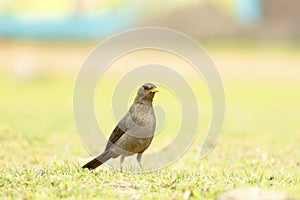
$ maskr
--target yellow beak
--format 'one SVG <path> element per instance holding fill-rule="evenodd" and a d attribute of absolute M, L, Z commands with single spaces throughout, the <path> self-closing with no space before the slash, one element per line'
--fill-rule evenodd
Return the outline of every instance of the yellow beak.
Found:
<path fill-rule="evenodd" d="M 156 89 L 152 89 L 152 90 L 149 91 L 153 93 L 159 92 L 160 91 Z"/>

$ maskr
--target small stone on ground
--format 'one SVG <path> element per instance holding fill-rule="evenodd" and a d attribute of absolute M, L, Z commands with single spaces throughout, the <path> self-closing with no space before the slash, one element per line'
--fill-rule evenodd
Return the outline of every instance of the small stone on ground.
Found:
<path fill-rule="evenodd" d="M 240 188 L 230 191 L 226 193 L 222 194 L 215 199 L 218 200 L 292 200 L 292 198 L 289 198 L 286 192 L 284 191 L 275 190 L 269 189 L 264 189 L 256 187 L 253 187 L 249 188 Z"/>

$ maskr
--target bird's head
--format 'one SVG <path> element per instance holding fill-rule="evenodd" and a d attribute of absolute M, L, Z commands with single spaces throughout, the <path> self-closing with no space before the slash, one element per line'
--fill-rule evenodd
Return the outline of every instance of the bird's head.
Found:
<path fill-rule="evenodd" d="M 135 102 L 140 103 L 152 102 L 154 96 L 156 92 L 158 92 L 156 85 L 155 85 L 151 83 L 146 83 L 142 85 L 139 89 L 137 93 L 137 95 L 135 99 Z"/>

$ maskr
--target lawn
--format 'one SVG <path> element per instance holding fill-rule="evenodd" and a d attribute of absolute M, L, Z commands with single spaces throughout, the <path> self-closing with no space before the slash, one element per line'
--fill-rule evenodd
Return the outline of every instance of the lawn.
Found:
<path fill-rule="evenodd" d="M 0 71 L 0 143 L 1 147 L 0 156 L 0 199 L 126 199 L 214 199 L 221 193 L 240 187 L 257 186 L 263 188 L 277 189 L 286 191 L 291 197 L 300 198 L 300 124 L 300 101 L 299 58 L 299 48 L 282 46 L 272 47 L 251 46 L 247 51 L 247 45 L 242 49 L 229 45 L 229 51 L 225 44 L 218 51 L 218 46 L 214 44 L 207 44 L 208 51 L 217 64 L 224 83 L 226 98 L 226 118 L 221 138 L 212 153 L 203 159 L 199 159 L 200 152 L 201 136 L 197 137 L 191 147 L 180 160 L 161 170 L 150 173 L 133 173 L 117 171 L 108 166 L 102 166 L 94 171 L 82 170 L 81 166 L 90 156 L 80 141 L 74 124 L 72 106 L 72 97 L 76 76 L 74 71 L 69 73 L 61 72 L 42 73 L 29 79 L 20 79 L 5 70 Z M 159 147 L 172 133 L 172 127 L 168 126 L 169 128 L 159 134 L 162 139 L 155 141 L 154 147 Z M 106 132 L 113 129 L 114 120 L 107 119 Z M 155 103 L 167 101 L 167 97 L 157 94 Z M 199 132 L 205 132 L 205 128 L 199 127 Z M 205 99 L 202 106 L 208 106 Z M 204 117 L 204 123 L 210 117 Z M 97 107 L 99 114 L 101 107 Z M 101 123 L 106 123 L 102 118 Z M 197 94 L 201 99 L 201 94 Z"/>

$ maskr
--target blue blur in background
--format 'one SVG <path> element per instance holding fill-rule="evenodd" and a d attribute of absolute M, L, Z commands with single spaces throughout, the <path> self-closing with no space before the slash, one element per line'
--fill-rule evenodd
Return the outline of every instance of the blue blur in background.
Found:
<path fill-rule="evenodd" d="M 260 21 L 262 13 L 262 5 L 261 0 L 235 0 L 234 8 L 236 16 L 236 19 L 243 25 L 247 26 L 256 25 Z"/>
<path fill-rule="evenodd" d="M 136 12 L 132 9 L 128 8 L 117 11 L 116 10 L 102 14 L 95 14 L 75 13 L 65 16 L 54 17 L 33 15 L 31 16 L 27 16 L 12 14 L 0 15 L 0 36 L 10 38 L 28 38 L 41 39 L 45 38 L 49 39 L 64 38 L 68 39 L 95 38 L 104 37 L 114 32 L 117 32 L 129 26 L 132 22 Z"/>

